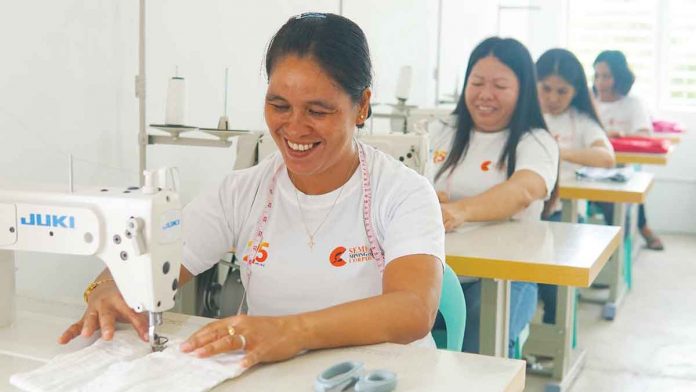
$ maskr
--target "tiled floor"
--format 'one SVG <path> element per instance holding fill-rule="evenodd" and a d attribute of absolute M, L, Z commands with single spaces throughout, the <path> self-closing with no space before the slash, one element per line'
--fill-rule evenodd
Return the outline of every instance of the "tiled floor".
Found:
<path fill-rule="evenodd" d="M 603 320 L 600 315 L 601 306 L 581 302 L 578 315 L 580 328 L 579 344 L 587 349 L 588 357 L 584 368 L 571 388 L 570 392 L 584 392 L 625 391 L 629 392 L 660 391 L 696 391 L 696 236 L 678 235 L 663 235 L 662 239 L 667 249 L 661 252 L 642 250 L 633 267 L 634 275 L 633 289 L 626 297 L 613 322 Z M 528 375 L 525 391 L 543 391 L 547 378 Z"/>

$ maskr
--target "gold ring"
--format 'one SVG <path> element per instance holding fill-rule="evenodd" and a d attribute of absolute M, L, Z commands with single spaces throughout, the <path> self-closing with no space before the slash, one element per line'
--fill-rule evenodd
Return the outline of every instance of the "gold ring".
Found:
<path fill-rule="evenodd" d="M 230 326 L 229 326 L 227 330 L 229 335 L 229 336 L 233 336 L 235 335 L 235 331 L 234 327 Z"/>

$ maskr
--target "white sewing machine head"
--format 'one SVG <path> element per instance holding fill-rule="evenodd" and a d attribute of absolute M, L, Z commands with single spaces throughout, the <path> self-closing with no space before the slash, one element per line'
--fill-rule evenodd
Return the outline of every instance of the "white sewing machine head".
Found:
<path fill-rule="evenodd" d="M 401 133 L 392 133 L 388 134 L 358 134 L 357 139 L 380 150 L 402 162 L 408 167 L 416 171 L 420 174 L 424 174 L 429 153 L 429 139 L 427 134 L 423 134 L 411 133 L 407 134 Z M 259 161 L 278 150 L 270 134 L 265 134 L 259 139 L 258 150 L 258 157 Z"/>
<path fill-rule="evenodd" d="M 139 188 L 104 188 L 77 192 L 25 191 L 0 189 L 0 249 L 18 251 L 30 251 L 95 256 L 102 260 L 109 269 L 128 306 L 138 312 L 150 312 L 151 339 L 155 338 L 154 326 L 161 324 L 161 313 L 172 308 L 179 283 L 178 279 L 182 257 L 181 218 L 181 207 L 178 195 L 172 191 L 153 186 L 151 180 L 147 187 Z"/>

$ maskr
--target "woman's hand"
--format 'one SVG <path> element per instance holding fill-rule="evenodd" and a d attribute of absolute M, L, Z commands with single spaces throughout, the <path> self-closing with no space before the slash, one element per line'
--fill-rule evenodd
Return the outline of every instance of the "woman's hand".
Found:
<path fill-rule="evenodd" d="M 608 130 L 607 133 L 608 137 L 611 138 L 620 138 L 625 136 L 623 132 L 618 130 Z"/>
<path fill-rule="evenodd" d="M 65 344 L 78 336 L 90 337 L 97 329 L 101 329 L 101 337 L 105 340 L 111 340 L 114 333 L 116 321 L 131 323 L 136 331 L 143 341 L 148 341 L 147 331 L 148 327 L 148 321 L 145 313 L 138 314 L 127 305 L 113 280 L 109 282 L 105 282 L 96 287 L 89 295 L 87 308 L 84 314 L 80 320 L 69 327 L 57 341 L 61 344 Z"/>
<path fill-rule="evenodd" d="M 452 231 L 467 221 L 464 213 L 464 209 L 460 202 L 446 202 L 441 204 L 441 208 L 445 230 L 448 232 Z"/>
<path fill-rule="evenodd" d="M 303 330 L 298 316 L 274 317 L 260 317 L 241 315 L 218 320 L 210 323 L 189 337 L 180 347 L 183 352 L 192 352 L 200 358 L 205 358 L 221 353 L 242 350 L 247 351 L 241 366 L 248 368 L 258 363 L 281 361 L 295 356 L 304 350 L 303 339 Z"/>

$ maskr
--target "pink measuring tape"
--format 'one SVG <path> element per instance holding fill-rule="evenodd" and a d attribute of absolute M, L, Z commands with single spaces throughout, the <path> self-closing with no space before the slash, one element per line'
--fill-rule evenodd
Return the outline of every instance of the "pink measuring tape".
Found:
<path fill-rule="evenodd" d="M 365 154 L 361 144 L 357 141 L 362 180 L 363 194 L 363 218 L 366 232 L 373 256 L 375 259 L 381 274 L 383 272 L 385 267 L 384 254 L 378 242 L 372 221 L 371 212 L 372 195 L 370 178 L 367 166 Z"/>
<path fill-rule="evenodd" d="M 359 168 L 361 172 L 362 182 L 362 191 L 363 217 L 365 228 L 372 254 L 381 273 L 383 273 L 385 267 L 384 254 L 378 242 L 372 221 L 371 212 L 372 195 L 370 178 L 364 149 L 360 143 L 356 141 L 358 147 L 359 161 Z M 251 266 L 256 258 L 260 245 L 263 241 L 264 231 L 271 214 L 278 176 L 285 164 L 281 164 L 275 171 L 272 178 L 269 186 L 263 211 L 256 224 L 252 241 L 245 249 L 243 260 L 248 264 L 246 278 L 248 287 L 251 276 Z"/>

